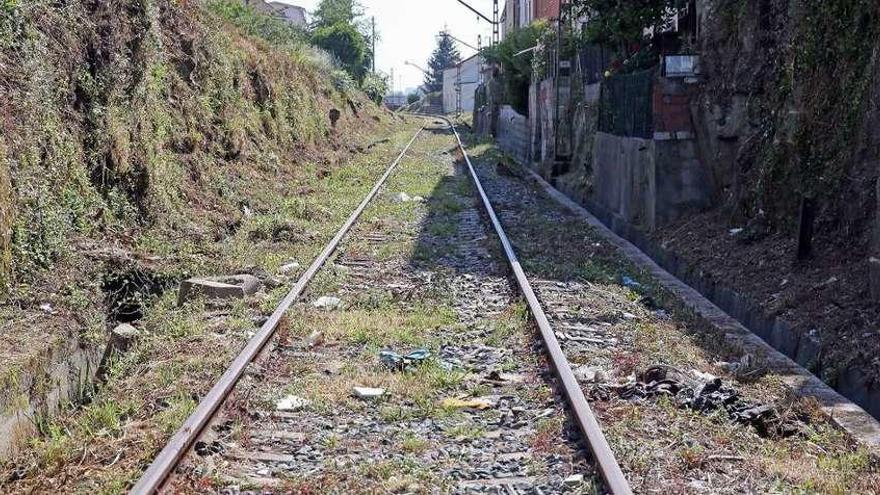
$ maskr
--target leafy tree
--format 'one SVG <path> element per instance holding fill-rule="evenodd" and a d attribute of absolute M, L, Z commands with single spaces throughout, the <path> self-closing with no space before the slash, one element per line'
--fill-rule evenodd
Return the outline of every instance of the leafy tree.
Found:
<path fill-rule="evenodd" d="M 539 20 L 526 27 L 513 30 L 507 35 L 503 41 L 493 46 L 484 48 L 481 53 L 488 63 L 501 65 L 502 69 L 502 80 L 505 102 L 511 105 L 520 113 L 528 114 L 528 92 L 532 77 L 534 53 L 533 51 L 524 51 L 537 45 L 539 41 L 548 33 L 552 32 L 546 20 Z"/>
<path fill-rule="evenodd" d="M 337 23 L 329 26 L 319 27 L 312 32 L 312 42 L 316 45 L 333 54 L 339 61 L 347 72 L 358 81 L 362 81 L 367 72 L 367 68 L 369 64 L 367 44 L 366 40 L 360 32 L 351 24 Z"/>
<path fill-rule="evenodd" d="M 355 0 L 322 0 L 315 11 L 312 15 L 314 19 L 313 26 L 317 28 L 332 26 L 338 24 L 356 25 L 363 15 L 362 6 Z"/>
<path fill-rule="evenodd" d="M 574 0 L 573 7 L 577 16 L 582 16 L 590 19 L 584 32 L 588 41 L 616 47 L 622 47 L 625 54 L 629 45 L 641 41 L 647 29 L 657 30 L 666 27 L 672 18 L 672 13 L 687 6 L 687 0 Z"/>
<path fill-rule="evenodd" d="M 411 104 L 416 102 L 420 100 L 421 98 L 419 94 L 415 92 L 414 92 L 407 95 L 407 104 Z"/>
<path fill-rule="evenodd" d="M 443 85 L 443 71 L 448 68 L 452 67 L 459 63 L 461 59 L 460 54 L 454 43 L 454 41 L 446 32 L 441 32 L 437 45 L 428 63 L 430 75 L 426 74 L 424 82 L 429 92 L 440 91 Z"/>
<path fill-rule="evenodd" d="M 359 82 L 363 82 L 373 58 L 370 36 L 363 18 L 363 10 L 358 0 L 322 0 L 313 14 L 312 32 L 311 39 L 312 43 L 326 50 L 336 57 L 351 76 Z"/>

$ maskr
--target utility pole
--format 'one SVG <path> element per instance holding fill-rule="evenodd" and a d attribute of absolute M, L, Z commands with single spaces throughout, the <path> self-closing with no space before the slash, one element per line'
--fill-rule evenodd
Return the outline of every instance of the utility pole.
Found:
<path fill-rule="evenodd" d="M 462 92 L 461 69 L 461 62 L 456 67 L 457 71 L 456 76 L 456 115 L 460 116 L 462 112 Z"/>
<path fill-rule="evenodd" d="M 493 45 L 500 43 L 500 27 L 499 4 L 499 0 L 493 0 Z"/>
<path fill-rule="evenodd" d="M 478 73 L 479 84 L 483 84 L 483 70 L 482 45 L 482 35 L 478 35 L 477 42 L 479 61 L 479 75 Z"/>
<path fill-rule="evenodd" d="M 480 18 L 490 23 L 493 27 L 493 36 L 492 45 L 497 44 L 500 40 L 499 2 L 499 0 L 493 0 L 493 19 L 491 19 L 482 13 L 480 12 L 463 0 L 456 0 L 461 4 L 473 12 Z"/>
<path fill-rule="evenodd" d="M 376 72 L 376 33 L 375 16 L 373 16 L 371 20 L 372 28 L 372 71 L 374 75 Z"/>

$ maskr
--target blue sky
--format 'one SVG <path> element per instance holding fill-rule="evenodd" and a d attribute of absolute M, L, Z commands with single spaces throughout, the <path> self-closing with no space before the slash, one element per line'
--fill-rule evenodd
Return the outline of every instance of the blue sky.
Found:
<path fill-rule="evenodd" d="M 377 69 L 389 74 L 394 70 L 395 78 L 394 85 L 397 90 L 414 87 L 422 83 L 423 75 L 417 69 L 404 65 L 407 59 L 425 67 L 431 52 L 436 44 L 436 34 L 448 25 L 451 34 L 476 47 L 478 35 L 482 34 L 484 45 L 491 39 L 491 26 L 454 0 L 360 0 L 368 16 L 375 16 L 377 27 L 381 36 L 377 50 Z M 492 0 L 469 0 L 470 4 L 491 18 Z M 314 10 L 320 0 L 279 0 L 287 3 L 301 6 L 310 11 Z M 460 44 L 459 48 L 464 58 L 472 55 L 474 51 Z"/>

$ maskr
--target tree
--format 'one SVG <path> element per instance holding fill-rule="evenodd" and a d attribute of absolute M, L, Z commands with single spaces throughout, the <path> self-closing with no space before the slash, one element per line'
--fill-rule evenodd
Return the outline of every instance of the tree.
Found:
<path fill-rule="evenodd" d="M 338 59 L 345 69 L 358 83 L 362 83 L 372 62 L 373 55 L 370 40 L 370 34 L 363 19 L 363 12 L 360 3 L 356 0 L 322 0 L 313 14 L 312 33 L 311 37 L 312 43 L 328 51 Z"/>
<path fill-rule="evenodd" d="M 588 41 L 621 48 L 622 54 L 626 55 L 628 45 L 642 41 L 646 30 L 657 30 L 668 26 L 674 12 L 685 7 L 689 3 L 685 0 L 575 0 L 573 6 L 576 16 L 589 19 L 585 32 Z"/>
<path fill-rule="evenodd" d="M 425 85 L 429 92 L 440 91 L 443 86 L 443 71 L 454 66 L 460 62 L 461 58 L 452 38 L 446 32 L 440 32 L 438 43 L 428 63 L 430 74 L 425 75 Z"/>
<path fill-rule="evenodd" d="M 367 44 L 364 38 L 352 24 L 337 23 L 332 25 L 317 28 L 312 35 L 312 42 L 317 46 L 333 54 L 343 66 L 344 70 L 359 82 L 363 80 L 369 64 Z"/>
<path fill-rule="evenodd" d="M 312 13 L 314 20 L 312 25 L 316 28 L 327 27 L 339 24 L 356 25 L 363 14 L 361 5 L 355 0 L 322 0 L 319 4 L 315 12 Z"/>
<path fill-rule="evenodd" d="M 501 80 L 504 90 L 504 102 L 509 104 L 522 114 L 528 115 L 528 94 L 533 75 L 535 56 L 533 51 L 526 51 L 536 46 L 549 33 L 554 33 L 546 20 L 538 20 L 527 26 L 512 30 L 506 35 L 504 40 L 495 45 L 483 48 L 481 54 L 489 64 L 495 64 L 502 67 L 502 75 Z"/>

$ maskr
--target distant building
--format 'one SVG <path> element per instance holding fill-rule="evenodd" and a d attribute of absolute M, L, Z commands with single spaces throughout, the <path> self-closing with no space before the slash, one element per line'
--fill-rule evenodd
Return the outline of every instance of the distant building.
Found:
<path fill-rule="evenodd" d="M 534 0 L 533 19 L 558 19 L 560 15 L 560 0 Z"/>
<path fill-rule="evenodd" d="M 250 6 L 256 11 L 278 16 L 291 24 L 297 26 L 307 26 L 306 10 L 302 7 L 291 5 L 285 3 L 272 1 L 268 2 L 264 0 L 245 0 L 245 4 Z"/>
<path fill-rule="evenodd" d="M 407 95 L 402 92 L 397 92 L 395 93 L 390 93 L 384 97 L 383 101 L 386 107 L 392 110 L 395 110 L 406 105 L 407 103 Z"/>
<path fill-rule="evenodd" d="M 481 67 L 484 61 L 477 54 L 450 68 L 443 71 L 443 109 L 445 113 L 464 112 L 468 113 L 474 111 L 475 91 L 481 82 Z"/>
<path fill-rule="evenodd" d="M 501 20 L 502 26 L 502 38 L 512 31 L 530 25 L 535 18 L 535 10 L 536 0 L 508 0 L 503 8 Z"/>

